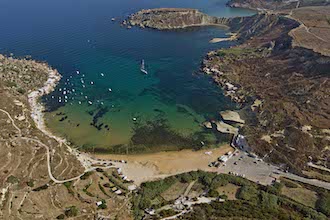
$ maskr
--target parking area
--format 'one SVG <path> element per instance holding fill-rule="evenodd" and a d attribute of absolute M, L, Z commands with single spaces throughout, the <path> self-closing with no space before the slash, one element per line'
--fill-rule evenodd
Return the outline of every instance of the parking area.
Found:
<path fill-rule="evenodd" d="M 262 161 L 261 159 L 252 157 L 248 153 L 241 151 L 236 151 L 226 162 L 221 164 L 216 170 L 220 173 L 230 173 L 235 175 L 242 176 L 250 180 L 264 185 L 273 183 L 271 182 L 275 179 L 272 174 L 278 172 L 278 168 L 277 167 Z"/>

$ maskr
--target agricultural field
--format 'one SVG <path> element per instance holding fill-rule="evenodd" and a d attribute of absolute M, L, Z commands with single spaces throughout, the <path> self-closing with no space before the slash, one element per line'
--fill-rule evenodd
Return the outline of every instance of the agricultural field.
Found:
<path fill-rule="evenodd" d="M 314 191 L 291 181 L 276 182 L 271 186 L 263 186 L 237 176 L 199 171 L 190 172 L 169 177 L 162 180 L 151 182 L 146 182 L 141 185 L 141 189 L 133 196 L 132 203 L 132 209 L 135 219 L 152 218 L 160 218 L 172 216 L 180 216 L 184 219 L 216 219 L 237 218 L 272 219 L 301 219 L 305 218 L 314 219 L 326 219 L 330 216 L 328 212 L 330 207 L 327 202 L 329 193 L 327 190 Z M 289 192 L 289 186 L 294 187 L 295 191 Z M 308 198 L 311 201 L 305 202 L 301 201 Z M 187 189 L 191 192 L 185 195 Z M 163 196 L 165 195 L 171 195 L 171 197 Z M 160 199 L 159 195 L 163 195 Z"/>

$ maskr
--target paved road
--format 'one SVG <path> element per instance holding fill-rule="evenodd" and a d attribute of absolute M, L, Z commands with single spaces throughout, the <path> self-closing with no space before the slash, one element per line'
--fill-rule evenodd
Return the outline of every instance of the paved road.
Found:
<path fill-rule="evenodd" d="M 280 175 L 278 176 L 282 176 L 287 178 L 293 180 L 308 184 L 319 187 L 324 188 L 330 190 L 330 183 L 322 181 L 315 179 L 310 179 L 302 177 L 299 176 L 291 173 L 288 173 L 280 172 Z"/>
<path fill-rule="evenodd" d="M 246 179 L 265 185 L 271 184 L 273 180 L 280 178 L 281 176 L 290 179 L 304 183 L 323 188 L 330 190 L 330 183 L 314 179 L 310 179 L 306 178 L 290 173 L 280 171 L 278 167 L 272 165 L 254 158 L 250 157 L 244 152 L 240 152 L 235 156 L 234 156 L 227 161 L 226 166 L 222 166 L 218 168 L 218 173 L 227 173 L 232 172 L 236 173 L 240 175 L 244 174 Z"/>

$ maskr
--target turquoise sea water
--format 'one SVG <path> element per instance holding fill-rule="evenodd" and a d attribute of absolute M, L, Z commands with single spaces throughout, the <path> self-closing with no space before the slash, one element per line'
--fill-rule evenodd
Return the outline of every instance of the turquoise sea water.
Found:
<path fill-rule="evenodd" d="M 205 120 L 217 118 L 219 111 L 236 107 L 231 101 L 222 95 L 222 91 L 205 76 L 198 73 L 200 62 L 207 52 L 213 49 L 230 46 L 234 43 L 222 42 L 214 45 L 207 42 L 215 37 L 225 37 L 227 31 L 218 27 L 206 27 L 164 32 L 147 29 L 133 28 L 129 30 L 120 26 L 118 22 L 128 15 L 143 8 L 170 7 L 196 8 L 211 15 L 229 17 L 251 15 L 253 11 L 226 8 L 224 0 L 202 0 L 198 1 L 182 0 L 134 0 L 59 0 L 55 1 L 35 0 L 28 1 L 18 0 L 2 0 L 0 4 L 1 29 L 0 34 L 0 53 L 13 53 L 17 56 L 31 55 L 33 59 L 46 61 L 64 76 L 54 93 L 42 98 L 48 110 L 46 117 L 49 128 L 83 148 L 90 149 L 94 147 L 98 150 L 105 149 L 109 152 L 136 152 L 201 147 L 201 140 L 207 145 L 213 146 L 226 139 L 215 132 L 205 130 L 201 125 Z M 145 75 L 140 72 L 140 62 L 144 58 L 149 75 Z M 112 17 L 117 18 L 115 22 L 110 21 Z"/>

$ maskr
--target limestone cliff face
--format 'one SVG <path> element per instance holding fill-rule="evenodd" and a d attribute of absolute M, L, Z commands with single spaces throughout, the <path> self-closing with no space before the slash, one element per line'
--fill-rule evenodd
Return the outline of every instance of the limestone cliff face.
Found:
<path fill-rule="evenodd" d="M 330 0 L 230 0 L 227 4 L 227 6 L 235 8 L 244 8 L 262 10 L 273 10 L 292 9 L 297 7 L 297 6 L 301 7 L 308 6 L 319 6 L 324 5 L 322 6 L 328 5 L 330 4 Z"/>
<path fill-rule="evenodd" d="M 257 37 L 263 35 L 265 39 L 266 44 L 268 40 L 268 43 L 276 38 L 279 43 L 279 35 L 283 35 L 281 39 L 288 38 L 287 32 L 294 28 L 299 26 L 299 23 L 294 20 L 281 16 L 274 14 L 264 13 L 260 13 L 253 16 L 247 17 L 240 17 L 232 18 L 228 23 L 229 27 L 232 32 L 236 32 L 239 40 L 244 41 L 249 39 L 253 37 Z"/>
<path fill-rule="evenodd" d="M 153 28 L 161 30 L 172 29 L 177 29 L 195 26 L 220 25 L 227 25 L 230 19 L 224 18 L 220 18 L 207 15 L 195 9 L 190 9 L 168 8 L 162 8 L 158 9 L 152 9 L 142 10 L 128 17 L 127 23 L 133 26 L 136 25 L 145 28 L 143 27 Z"/>

